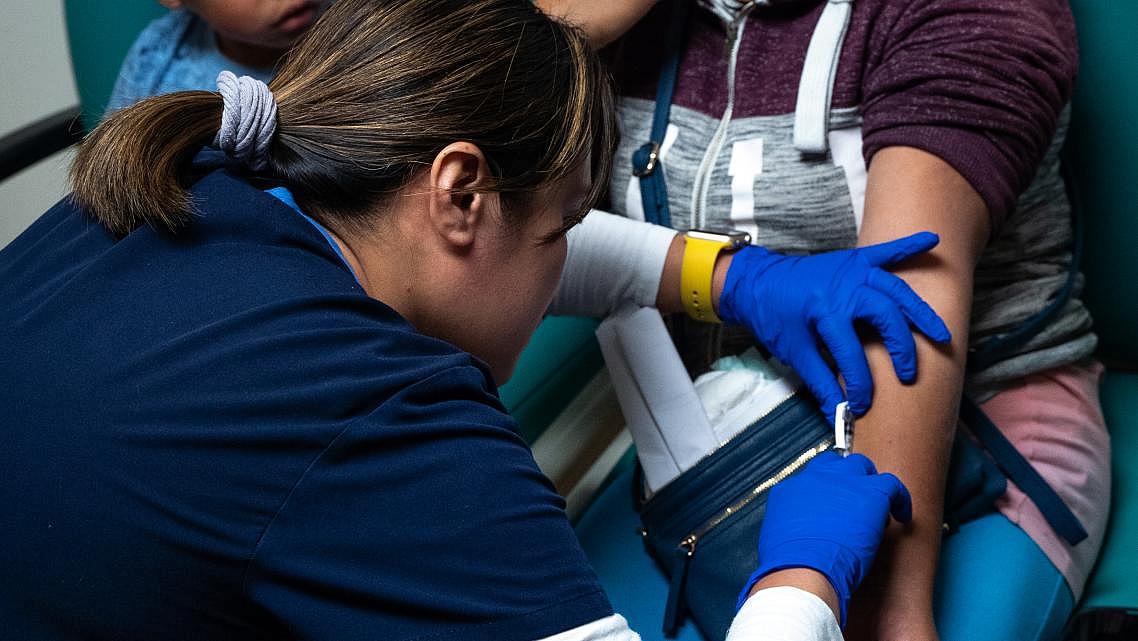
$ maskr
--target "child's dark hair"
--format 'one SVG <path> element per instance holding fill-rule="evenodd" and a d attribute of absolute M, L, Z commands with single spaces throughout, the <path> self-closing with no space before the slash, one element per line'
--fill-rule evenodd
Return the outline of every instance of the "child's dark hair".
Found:
<path fill-rule="evenodd" d="M 494 173 L 494 182 L 483 189 L 498 192 L 508 201 L 568 176 L 591 154 L 592 190 L 578 216 L 583 216 L 607 185 L 616 133 L 611 80 L 582 34 L 545 16 L 527 0 L 337 0 L 287 55 L 271 85 L 278 107 L 277 133 L 268 154 L 268 167 L 257 175 L 289 187 L 305 210 L 332 227 L 371 226 L 370 212 L 430 164 L 441 149 L 454 141 L 471 141 L 483 151 Z M 194 210 L 188 194 L 190 161 L 199 149 L 213 141 L 223 111 L 220 94 L 194 90 L 152 97 L 115 113 L 95 129 L 81 145 L 71 170 L 74 198 L 111 231 L 122 236 L 144 223 L 175 231 L 189 220 Z"/>

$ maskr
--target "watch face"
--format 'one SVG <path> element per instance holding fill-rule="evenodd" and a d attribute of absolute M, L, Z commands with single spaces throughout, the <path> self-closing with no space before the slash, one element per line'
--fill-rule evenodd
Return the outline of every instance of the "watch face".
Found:
<path fill-rule="evenodd" d="M 750 234 L 744 231 L 727 229 L 723 230 L 697 229 L 687 231 L 687 235 L 696 238 L 724 243 L 731 250 L 737 249 L 750 244 L 751 240 Z"/>

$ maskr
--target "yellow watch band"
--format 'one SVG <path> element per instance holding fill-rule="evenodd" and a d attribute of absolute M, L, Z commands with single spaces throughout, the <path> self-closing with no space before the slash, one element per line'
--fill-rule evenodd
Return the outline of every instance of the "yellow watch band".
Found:
<path fill-rule="evenodd" d="M 681 299 L 685 310 L 689 316 L 698 321 L 718 323 L 722 322 L 713 309 L 713 296 L 712 285 L 714 269 L 717 257 L 722 250 L 731 245 L 727 242 L 694 237 L 686 235 L 681 270 Z"/>

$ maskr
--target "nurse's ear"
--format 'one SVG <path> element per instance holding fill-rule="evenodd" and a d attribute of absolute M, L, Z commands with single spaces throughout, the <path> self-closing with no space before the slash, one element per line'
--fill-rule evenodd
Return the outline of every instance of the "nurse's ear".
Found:
<path fill-rule="evenodd" d="M 491 208 L 495 206 L 498 198 L 497 194 L 473 191 L 489 183 L 491 176 L 487 162 L 479 147 L 467 142 L 457 142 L 449 145 L 437 154 L 430 170 L 430 208 L 429 217 L 432 230 L 448 245 L 457 250 L 462 250 L 473 244 L 477 232 L 487 224 L 490 219 Z"/>

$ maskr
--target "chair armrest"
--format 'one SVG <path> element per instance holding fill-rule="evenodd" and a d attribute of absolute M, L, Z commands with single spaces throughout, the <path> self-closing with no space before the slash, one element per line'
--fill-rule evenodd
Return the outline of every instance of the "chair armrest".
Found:
<path fill-rule="evenodd" d="M 0 182 L 40 161 L 80 141 L 84 135 L 80 107 L 75 105 L 43 118 L 0 138 Z"/>

